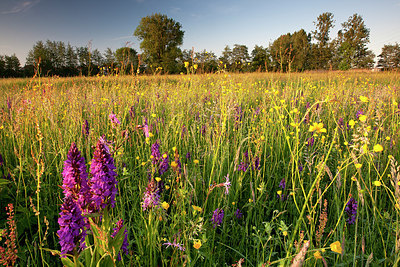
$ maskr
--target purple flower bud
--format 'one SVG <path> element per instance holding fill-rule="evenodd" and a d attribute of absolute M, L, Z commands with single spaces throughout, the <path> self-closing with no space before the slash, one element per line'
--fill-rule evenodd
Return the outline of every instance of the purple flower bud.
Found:
<path fill-rule="evenodd" d="M 169 166 L 169 157 L 167 153 L 164 153 L 162 159 L 163 157 L 163 159 L 160 165 L 159 169 L 159 173 L 160 177 L 162 175 L 168 170 Z"/>
<path fill-rule="evenodd" d="M 235 213 L 234 214 L 238 220 L 242 218 L 243 216 L 243 215 L 239 208 L 235 211 Z"/>
<path fill-rule="evenodd" d="M 218 209 L 214 210 L 213 215 L 211 219 L 212 224 L 214 229 L 217 227 L 215 226 L 220 226 L 222 224 L 224 216 L 224 210 L 222 209 L 216 208 Z"/>
<path fill-rule="evenodd" d="M 159 194 L 159 190 L 156 183 L 154 179 L 151 179 L 149 182 L 144 195 L 142 205 L 143 211 L 147 210 L 145 209 L 149 209 L 160 206 L 159 205 L 160 196 Z"/>
<path fill-rule="evenodd" d="M 115 203 L 115 197 L 117 194 L 117 185 L 115 169 L 114 161 L 109 152 L 105 144 L 100 140 L 99 140 L 96 147 L 92 161 L 90 171 L 91 169 L 92 178 L 90 182 L 90 191 L 92 195 L 91 202 L 92 207 L 95 211 L 99 211 L 109 206 L 114 207 Z"/>
<path fill-rule="evenodd" d="M 67 159 L 64 163 L 64 168 L 62 173 L 63 179 L 63 184 L 62 186 L 65 197 L 71 196 L 78 204 L 81 209 L 84 210 L 90 201 L 89 189 L 88 182 L 88 175 L 86 171 L 86 166 L 85 161 L 77 147 L 75 143 L 72 143 L 69 151 L 67 155 Z"/>
<path fill-rule="evenodd" d="M 159 149 L 160 146 L 157 140 L 154 144 L 153 143 L 151 147 L 152 163 L 153 165 L 157 165 L 159 162 L 161 158 L 161 155 Z"/>
<path fill-rule="evenodd" d="M 357 214 L 357 210 L 358 206 L 357 202 L 352 196 L 349 201 L 347 203 L 345 209 L 346 214 L 347 212 L 348 218 L 346 221 L 348 224 L 354 224 L 356 219 Z"/>
<path fill-rule="evenodd" d="M 285 179 L 283 178 L 280 182 L 279 186 L 283 191 L 285 189 L 286 185 Z"/>
<path fill-rule="evenodd" d="M 112 127 L 114 128 L 117 124 L 121 124 L 120 121 L 119 121 L 114 113 L 111 113 L 109 116 L 110 121 L 111 119 Z"/>
<path fill-rule="evenodd" d="M 82 211 L 77 203 L 73 199 L 71 195 L 64 198 L 64 202 L 61 207 L 60 217 L 58 221 L 60 228 L 57 232 L 60 241 L 61 249 L 61 257 L 66 257 L 66 254 L 72 254 L 75 248 L 79 245 L 82 250 L 85 246 L 84 240 L 86 235 L 86 231 L 84 229 L 86 224 L 83 216 L 82 215 Z"/>

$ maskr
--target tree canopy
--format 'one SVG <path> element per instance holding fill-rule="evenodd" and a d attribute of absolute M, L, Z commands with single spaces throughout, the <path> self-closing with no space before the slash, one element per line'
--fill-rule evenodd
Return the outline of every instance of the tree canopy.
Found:
<path fill-rule="evenodd" d="M 146 62 L 154 67 L 162 67 L 167 72 L 172 73 L 177 71 L 176 64 L 181 51 L 178 47 L 183 44 L 183 40 L 184 32 L 181 24 L 166 16 L 158 13 L 149 16 L 143 17 L 140 22 L 135 31 L 134 36 L 141 40 L 140 47 L 143 51 L 143 56 Z"/>

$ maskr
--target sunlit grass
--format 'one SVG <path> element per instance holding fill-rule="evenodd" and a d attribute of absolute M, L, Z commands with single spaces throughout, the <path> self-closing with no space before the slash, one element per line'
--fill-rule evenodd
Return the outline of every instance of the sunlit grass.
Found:
<path fill-rule="evenodd" d="M 243 258 L 245 266 L 258 266 L 264 263 L 289 263 L 300 252 L 303 245 L 310 241 L 304 260 L 307 265 L 321 265 L 324 260 L 330 265 L 363 265 L 367 263 L 392 266 L 399 260 L 399 231 L 398 218 L 400 206 L 399 131 L 399 73 L 363 73 L 328 72 L 324 73 L 279 74 L 275 73 L 117 77 L 14 79 L 0 81 L 0 153 L 4 161 L 0 169 L 0 175 L 10 179 L 9 183 L 1 184 L 0 211 L 9 203 L 13 203 L 16 211 L 20 264 L 59 264 L 59 259 L 40 248 L 59 249 L 57 234 L 57 220 L 62 199 L 62 169 L 70 144 L 74 141 L 88 163 L 91 159 L 96 142 L 102 134 L 113 143 L 113 155 L 117 168 L 119 193 L 113 215 L 124 219 L 128 229 L 131 255 L 124 257 L 124 262 L 137 266 L 187 265 L 194 266 L 231 265 Z M 141 203 L 150 177 L 164 184 L 159 207 L 143 211 Z M 165 174 L 157 175 L 151 156 L 151 145 L 158 141 L 161 154 L 168 155 L 170 168 Z M 346 205 L 352 197 L 358 204 L 354 224 L 348 224 L 349 214 Z M 211 220 L 216 209 L 225 211 L 222 222 L 217 225 Z M 114 126 L 108 116 L 114 113 L 121 123 Z M 223 185 L 228 175 L 231 184 L 227 195 Z M 142 128 L 146 120 L 150 131 L 147 139 Z M 168 242 L 182 245 L 186 249 L 163 245 Z M 89 126 L 88 136 L 82 129 L 86 119 Z M 180 173 L 174 163 L 178 157 L 181 163 Z"/>

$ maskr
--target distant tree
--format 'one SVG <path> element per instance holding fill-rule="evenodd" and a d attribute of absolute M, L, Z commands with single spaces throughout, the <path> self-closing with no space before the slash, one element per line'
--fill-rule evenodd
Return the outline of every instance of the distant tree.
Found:
<path fill-rule="evenodd" d="M 251 67 L 252 71 L 268 71 L 270 67 L 271 64 L 268 53 L 267 48 L 264 48 L 261 46 L 256 45 L 252 51 L 251 54 L 252 58 L 251 63 Z"/>
<path fill-rule="evenodd" d="M 209 51 L 206 51 L 205 49 L 200 52 L 195 53 L 195 58 L 194 56 L 195 61 L 194 63 L 199 65 L 201 72 L 207 72 L 205 73 L 213 72 L 217 71 L 218 67 L 217 57 L 216 56 L 213 52 Z"/>
<path fill-rule="evenodd" d="M 118 66 L 122 74 L 128 74 L 137 69 L 138 65 L 138 58 L 137 53 L 133 48 L 127 47 L 122 47 L 118 49 L 117 49 L 115 53 L 115 58 Z"/>
<path fill-rule="evenodd" d="M 65 71 L 64 75 L 67 76 L 74 76 L 78 74 L 78 69 L 77 71 L 78 63 L 78 58 L 77 53 L 76 53 L 74 48 L 68 43 L 67 47 L 66 45 L 65 60 Z"/>
<path fill-rule="evenodd" d="M 32 68 L 36 67 L 40 62 L 39 68 L 38 70 L 40 75 L 46 75 L 53 69 L 52 60 L 51 61 L 49 50 L 43 41 L 39 41 L 34 44 L 34 45 L 32 49 L 28 52 L 28 55 L 26 59 L 26 65 L 28 65 L 32 67 Z"/>
<path fill-rule="evenodd" d="M 311 53 L 311 35 L 306 33 L 302 28 L 300 31 L 294 32 L 291 36 L 291 41 L 293 52 L 292 50 L 291 56 L 293 56 L 292 61 L 290 68 L 292 68 L 289 70 L 299 71 L 303 71 L 307 69 L 309 69 L 310 65 Z"/>
<path fill-rule="evenodd" d="M 91 55 L 88 47 L 77 47 L 76 50 L 78 61 L 78 68 L 81 75 L 89 75 L 91 66 L 90 65 L 91 59 Z"/>
<path fill-rule="evenodd" d="M 288 64 L 293 58 L 291 54 L 293 49 L 291 45 L 291 35 L 289 32 L 288 34 L 282 35 L 271 44 L 269 48 L 271 55 L 273 59 L 272 64 L 274 70 L 277 70 L 281 72 L 288 70 Z"/>
<path fill-rule="evenodd" d="M 4 77 L 5 75 L 5 60 L 3 55 L 0 55 L 0 77 Z"/>
<path fill-rule="evenodd" d="M 106 67 L 113 69 L 116 64 L 116 60 L 115 55 L 111 48 L 107 48 L 104 54 L 104 63 Z"/>
<path fill-rule="evenodd" d="M 400 46 L 397 42 L 393 45 L 384 45 L 384 46 L 381 53 L 378 57 L 378 64 L 377 66 L 387 70 L 399 69 L 400 67 Z"/>
<path fill-rule="evenodd" d="M 134 33 L 134 36 L 141 40 L 140 47 L 143 51 L 143 58 L 153 67 L 162 67 L 165 72 L 173 73 L 179 71 L 177 65 L 177 60 L 181 53 L 179 46 L 183 44 L 183 40 L 184 32 L 180 23 L 164 15 L 156 13 L 150 16 L 143 17 L 140 22 Z"/>
<path fill-rule="evenodd" d="M 220 58 L 219 59 L 223 66 L 226 70 L 230 70 L 232 65 L 234 61 L 233 60 L 233 56 L 231 48 L 227 45 L 226 45 L 224 49 Z"/>
<path fill-rule="evenodd" d="M 14 53 L 13 55 L 9 56 L 5 55 L 4 58 L 4 76 L 7 77 L 16 77 L 20 76 L 21 73 L 19 72 L 21 71 L 20 66 L 20 62 L 18 58 Z"/>
<path fill-rule="evenodd" d="M 370 30 L 366 26 L 362 17 L 357 14 L 353 14 L 346 22 L 342 23 L 342 29 L 338 32 L 337 45 L 337 55 L 338 67 L 341 69 L 360 68 L 371 67 L 373 63 L 374 56 L 371 51 L 368 51 L 367 46 L 369 42 L 369 38 Z"/>
<path fill-rule="evenodd" d="M 249 55 L 247 46 L 243 45 L 235 44 L 232 50 L 232 70 L 235 71 L 245 71 L 249 69 L 248 62 L 249 64 L 250 57 Z"/>
<path fill-rule="evenodd" d="M 311 39 L 311 35 L 309 35 L 302 29 L 292 34 L 288 33 L 279 37 L 271 44 L 269 48 L 272 59 L 272 65 L 274 70 L 278 70 L 282 72 L 301 71 L 308 69 L 310 64 Z"/>
<path fill-rule="evenodd" d="M 332 64 L 332 60 L 334 53 L 334 47 L 332 41 L 331 43 L 329 35 L 330 31 L 334 26 L 333 14 L 329 12 L 326 12 L 318 16 L 317 21 L 313 24 L 317 27 L 312 33 L 313 38 L 317 43 L 312 46 L 312 67 L 316 69 L 329 69 Z"/>

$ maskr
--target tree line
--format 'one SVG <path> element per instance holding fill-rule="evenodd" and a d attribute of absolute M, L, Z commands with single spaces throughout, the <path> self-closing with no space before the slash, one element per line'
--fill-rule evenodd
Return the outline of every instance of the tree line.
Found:
<path fill-rule="evenodd" d="M 54 75 L 65 76 L 108 74 L 116 73 L 123 74 L 146 73 L 185 73 L 190 72 L 205 73 L 223 71 L 239 72 L 268 71 L 290 72 L 312 70 L 343 70 L 365 68 L 373 68 L 375 55 L 367 48 L 370 32 L 361 16 L 357 14 L 350 16 L 347 21 L 343 22 L 335 38 L 331 38 L 330 34 L 335 25 L 334 15 L 328 11 L 317 17 L 314 23 L 315 29 L 309 33 L 302 29 L 292 33 L 283 34 L 266 47 L 256 45 L 250 53 L 246 45 L 234 44 L 232 48 L 227 45 L 219 58 L 211 51 L 180 50 L 183 43 L 184 32 L 180 23 L 165 15 L 156 13 L 142 18 L 134 33 L 140 41 L 141 54 L 131 47 L 122 47 L 114 51 L 108 47 L 102 54 L 98 49 L 92 49 L 90 43 L 83 47 L 75 47 L 60 41 L 38 41 L 28 53 L 25 66 L 21 67 L 18 59 L 15 55 L 7 56 L 0 56 L 0 77 L 10 77 L 39 75 L 48 76 Z M 398 69 L 400 64 L 400 47 L 398 43 L 385 45 L 378 59 L 377 67 L 387 70 Z"/>

